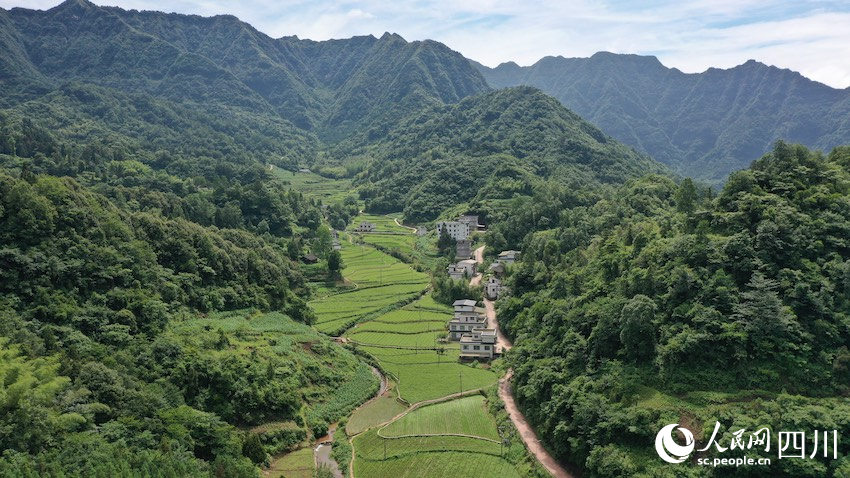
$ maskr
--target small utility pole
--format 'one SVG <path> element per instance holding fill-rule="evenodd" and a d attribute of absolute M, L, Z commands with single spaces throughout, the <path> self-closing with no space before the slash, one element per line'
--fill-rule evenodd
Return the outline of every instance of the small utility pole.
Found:
<path fill-rule="evenodd" d="M 460 386 L 460 395 L 462 398 L 463 394 L 462 377 L 462 371 L 459 372 Z"/>

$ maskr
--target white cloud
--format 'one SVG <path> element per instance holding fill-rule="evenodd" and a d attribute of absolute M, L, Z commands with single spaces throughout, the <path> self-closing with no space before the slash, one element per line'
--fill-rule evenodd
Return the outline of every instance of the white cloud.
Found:
<path fill-rule="evenodd" d="M 244 0 L 240 2 L 220 0 L 95 0 L 97 4 L 204 15 L 233 14 L 273 37 L 292 35 L 319 40 L 367 34 L 381 35 L 385 31 L 398 33 L 409 40 L 435 39 L 471 58 L 491 66 L 511 60 L 526 66 L 547 55 L 585 57 L 602 50 L 620 53 L 655 54 L 665 65 L 689 72 L 700 72 L 711 66 L 728 68 L 752 59 L 797 71 L 811 78 L 841 89 L 850 86 L 850 56 L 846 53 L 850 40 L 850 4 L 840 0 L 800 0 L 796 3 L 777 0 L 656 0 L 647 2 L 575 0 L 560 2 L 545 0 L 510 1 L 504 0 L 403 0 L 392 2 L 377 0 Z M 0 7 L 24 6 L 43 9 L 56 5 L 59 0 L 0 0 Z"/>

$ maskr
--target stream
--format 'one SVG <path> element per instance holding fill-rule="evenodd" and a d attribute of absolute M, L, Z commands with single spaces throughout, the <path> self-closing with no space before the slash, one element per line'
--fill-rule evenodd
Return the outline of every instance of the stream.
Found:
<path fill-rule="evenodd" d="M 338 424 L 334 423 L 329 427 L 327 435 L 317 440 L 317 444 L 314 449 L 314 457 L 317 468 L 323 465 L 329 467 L 335 478 L 344 478 L 344 475 L 340 469 L 338 464 L 332 457 L 332 446 L 334 435 L 337 430 Z M 381 380 L 379 390 L 374 397 L 364 403 L 361 407 L 378 398 L 386 392 L 388 385 L 386 377 L 376 368 L 372 366 L 372 373 Z"/>

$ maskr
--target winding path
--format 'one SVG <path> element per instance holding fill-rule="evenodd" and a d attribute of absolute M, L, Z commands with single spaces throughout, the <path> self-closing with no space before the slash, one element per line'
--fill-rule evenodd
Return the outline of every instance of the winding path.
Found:
<path fill-rule="evenodd" d="M 510 368 L 506 375 L 500 379 L 498 393 L 512 422 L 518 431 L 527 448 L 554 478 L 574 478 L 562 465 L 560 465 L 541 443 L 533 429 L 529 424 L 517 405 L 512 392 L 511 379 L 514 371 Z M 497 350 L 503 352 L 511 349 L 512 344 L 501 331 L 493 302 L 485 298 L 484 303 L 489 326 L 497 330 Z M 477 263 L 483 264 L 483 253 L 485 245 L 474 250 L 474 257 Z M 483 273 L 478 273 L 470 282 L 471 286 L 477 285 L 481 280 Z"/>
<path fill-rule="evenodd" d="M 506 411 L 507 411 L 512 422 L 517 429 L 523 441 L 528 449 L 547 470 L 556 478 L 573 478 L 573 476 L 561 465 L 550 454 L 539 440 L 535 432 L 517 406 L 512 391 L 512 386 L 510 380 L 514 371 L 511 369 L 499 382 L 499 397 L 504 402 Z"/>

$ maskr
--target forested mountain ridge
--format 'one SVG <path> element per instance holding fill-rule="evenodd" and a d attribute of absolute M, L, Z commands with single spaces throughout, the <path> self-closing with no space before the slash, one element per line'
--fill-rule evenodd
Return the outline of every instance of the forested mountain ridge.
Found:
<path fill-rule="evenodd" d="M 603 184 L 616 184 L 653 172 L 669 172 L 664 166 L 616 141 L 536 88 L 519 87 L 499 90 L 467 98 L 457 104 L 435 107 L 411 115 L 381 137 L 372 140 L 366 135 L 356 135 L 332 149 L 328 156 L 342 162 L 368 158 L 365 168 L 357 177 L 361 196 L 366 198 L 366 209 L 377 212 L 404 210 L 406 220 L 418 222 L 434 219 L 444 210 L 463 202 L 479 202 L 484 199 L 510 199 L 518 195 L 529 195 L 535 186 L 546 180 L 570 184 L 577 188 L 592 189 Z"/>
<path fill-rule="evenodd" d="M 773 142 L 780 139 L 827 151 L 836 146 L 850 142 L 850 89 L 838 90 L 810 80 L 797 73 L 751 61 L 727 70 L 712 68 L 700 74 L 688 74 L 664 66 L 655 57 L 606 53 L 602 52 L 587 58 L 547 57 L 528 67 L 507 63 L 491 68 L 475 64 L 493 88 L 520 85 L 535 86 L 556 97 L 565 105 L 612 136 L 670 166 L 679 174 L 715 182 L 722 181 L 730 172 L 744 167 L 770 149 Z"/>
<path fill-rule="evenodd" d="M 452 102 L 487 89 L 486 83 L 461 55 L 434 41 L 408 43 L 394 34 L 317 42 L 290 37 L 274 40 L 232 16 L 203 17 L 99 7 L 85 0 L 69 0 L 50 10 L 38 11 L 18 8 L 0 12 L 3 30 L 3 61 L 10 83 L 4 82 L 4 96 L 21 94 L 25 99 L 34 99 L 17 84 L 28 77 L 55 88 L 70 79 L 182 102 L 215 103 L 261 113 L 273 113 L 303 129 L 313 130 L 328 138 L 340 138 L 355 128 L 400 117 L 415 108 L 436 103 Z"/>
<path fill-rule="evenodd" d="M 693 432 L 699 449 L 706 445 L 717 421 L 722 425 L 718 441 L 726 446 L 737 429 L 801 430 L 836 429 L 841 438 L 850 434 L 850 409 L 848 405 L 850 270 L 850 148 L 838 147 L 827 156 L 782 142 L 748 169 L 733 173 L 718 196 L 685 180 L 679 184 L 660 176 L 648 176 L 624 185 L 591 206 L 570 208 L 559 216 L 556 226 L 528 235 L 522 243 L 523 259 L 510 281 L 514 296 L 498 304 L 501 327 L 515 339 L 510 359 L 515 369 L 515 390 L 531 421 L 557 455 L 582 467 L 588 476 L 726 476 L 726 470 L 684 465 L 674 469 L 659 459 L 650 444 L 663 425 L 678 422 Z M 746 456 L 775 458 L 769 467 L 738 468 L 734 476 L 846 476 L 850 463 L 840 450 L 838 460 L 777 460 L 772 446 L 771 451 L 747 449 Z M 713 448 L 707 456 L 740 457 L 745 451 L 717 454 Z M 846 437 L 840 439 L 839 450 L 847 449 Z"/>

